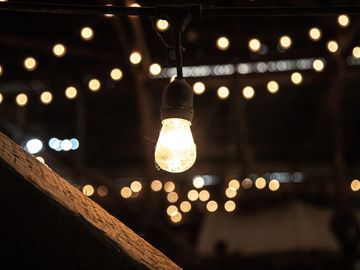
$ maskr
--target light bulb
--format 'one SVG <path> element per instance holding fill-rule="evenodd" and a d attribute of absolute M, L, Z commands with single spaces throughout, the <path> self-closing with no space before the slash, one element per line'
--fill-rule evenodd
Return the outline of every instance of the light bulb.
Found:
<path fill-rule="evenodd" d="M 194 163 L 196 159 L 196 145 L 195 145 L 190 127 L 191 126 L 191 122 L 187 120 L 179 118 L 167 118 L 162 121 L 162 126 L 156 146 L 155 151 L 155 160 L 158 165 L 164 170 L 169 172 L 178 173 L 183 172 L 189 169 Z"/>

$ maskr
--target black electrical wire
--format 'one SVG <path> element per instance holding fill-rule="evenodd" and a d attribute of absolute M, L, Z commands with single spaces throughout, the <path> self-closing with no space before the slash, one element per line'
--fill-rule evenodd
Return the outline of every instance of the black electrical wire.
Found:
<path fill-rule="evenodd" d="M 181 39 L 182 33 L 180 29 L 175 28 L 174 30 L 175 42 L 176 63 L 177 73 L 177 77 L 178 79 L 182 79 L 183 77 L 183 71 L 182 64 L 183 66 L 182 57 L 182 50 Z"/>

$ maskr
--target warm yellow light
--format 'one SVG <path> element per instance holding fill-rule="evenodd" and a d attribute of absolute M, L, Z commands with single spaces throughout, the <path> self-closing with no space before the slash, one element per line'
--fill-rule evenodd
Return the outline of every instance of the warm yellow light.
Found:
<path fill-rule="evenodd" d="M 279 84 L 275 81 L 269 81 L 267 84 L 267 91 L 268 89 L 269 93 L 274 94 L 278 92 L 279 88 Z"/>
<path fill-rule="evenodd" d="M 66 49 L 64 45 L 60 43 L 53 45 L 53 54 L 57 57 L 63 57 L 66 53 Z"/>
<path fill-rule="evenodd" d="M 262 177 L 260 177 L 256 179 L 255 184 L 256 188 L 261 189 L 265 188 L 266 186 L 266 180 Z"/>
<path fill-rule="evenodd" d="M 131 63 L 134 64 L 138 64 L 140 63 L 142 59 L 142 55 L 139 52 L 135 51 L 133 52 L 132 52 L 129 58 Z"/>
<path fill-rule="evenodd" d="M 105 17 L 112 17 L 115 15 L 111 14 L 107 13 L 109 14 L 104 14 Z M 110 7 L 114 5 L 110 4 L 106 4 L 106 6 L 109 6 Z"/>
<path fill-rule="evenodd" d="M 164 184 L 164 188 L 165 192 L 169 192 L 167 193 L 174 191 L 175 189 L 175 184 L 171 181 L 169 181 Z"/>
<path fill-rule="evenodd" d="M 160 74 L 162 70 L 161 66 L 157 63 L 152 63 L 154 64 L 150 65 L 149 70 L 150 74 L 154 76 L 156 76 Z"/>
<path fill-rule="evenodd" d="M 104 197 L 108 195 L 109 190 L 107 189 L 109 188 L 104 185 L 100 185 L 97 189 L 97 193 L 100 197 Z"/>
<path fill-rule="evenodd" d="M 229 48 L 230 44 L 229 39 L 227 37 L 221 36 L 223 37 L 219 37 L 216 42 L 216 45 L 219 50 L 227 50 Z"/>
<path fill-rule="evenodd" d="M 186 201 L 182 201 L 184 202 L 181 202 L 180 206 L 180 210 L 185 213 L 189 212 L 190 211 L 192 207 L 190 202 Z"/>
<path fill-rule="evenodd" d="M 206 190 L 201 190 L 199 193 L 199 200 L 204 202 L 205 201 L 209 200 L 210 196 L 210 193 Z"/>
<path fill-rule="evenodd" d="M 50 93 L 52 92 L 46 91 L 42 93 L 40 97 L 40 99 L 43 104 L 47 104 L 51 103 L 51 102 L 53 98 L 52 94 Z"/>
<path fill-rule="evenodd" d="M 88 86 L 91 91 L 96 92 L 100 90 L 101 84 L 99 80 L 97 79 L 91 79 L 88 84 Z"/>
<path fill-rule="evenodd" d="M 22 107 L 26 105 L 28 101 L 28 98 L 26 94 L 22 93 L 21 93 L 17 95 L 16 98 L 16 102 L 18 106 Z"/>
<path fill-rule="evenodd" d="M 199 95 L 204 93 L 206 88 L 204 84 L 205 83 L 200 82 L 196 82 L 193 86 L 193 89 L 194 93 Z"/>
<path fill-rule="evenodd" d="M 3 68 L 0 64 L 0 77 L 3 73 Z"/>
<path fill-rule="evenodd" d="M 169 24 L 167 20 L 159 19 L 156 22 L 156 27 L 159 31 L 163 32 L 167 30 L 168 30 L 169 26 Z"/>
<path fill-rule="evenodd" d="M 214 212 L 218 209 L 218 205 L 216 201 L 212 200 L 208 202 L 206 206 L 207 210 L 210 212 Z"/>
<path fill-rule="evenodd" d="M 141 5 L 137 3 L 134 3 L 129 6 L 133 7 L 141 7 Z"/>
<path fill-rule="evenodd" d="M 205 183 L 204 178 L 200 176 L 197 176 L 193 178 L 193 185 L 194 187 L 199 189 L 203 187 Z"/>
<path fill-rule="evenodd" d="M 249 49 L 254 52 L 258 52 L 261 48 L 261 43 L 258 39 L 254 38 L 255 39 L 251 39 L 248 44 Z"/>
<path fill-rule="evenodd" d="M 193 189 L 194 190 L 190 190 L 187 195 L 187 196 L 190 201 L 196 201 L 198 199 L 199 195 L 198 191 Z"/>
<path fill-rule="evenodd" d="M 242 94 L 245 99 L 249 99 L 248 100 L 253 98 L 255 94 L 255 93 L 254 89 L 250 86 L 247 86 L 243 88 L 242 93 Z"/>
<path fill-rule="evenodd" d="M 224 209 L 228 212 L 232 212 L 236 209 L 236 205 L 234 201 L 230 200 L 228 200 L 224 205 Z"/>
<path fill-rule="evenodd" d="M 174 216 L 178 213 L 178 209 L 175 205 L 171 205 L 167 207 L 167 214 L 170 216 Z"/>
<path fill-rule="evenodd" d="M 352 191 L 353 191 L 355 192 L 360 190 L 360 181 L 358 179 L 354 179 L 351 183 L 351 187 Z"/>
<path fill-rule="evenodd" d="M 253 183 L 252 184 L 252 180 L 249 178 L 245 178 L 242 182 L 242 187 L 245 189 L 249 189 L 251 188 Z"/>
<path fill-rule="evenodd" d="M 121 196 L 126 199 L 131 197 L 132 195 L 132 190 L 128 187 L 123 187 L 120 192 Z"/>
<path fill-rule="evenodd" d="M 234 188 L 232 189 L 238 190 L 240 187 L 240 183 L 237 179 L 233 179 L 229 181 L 228 186 L 229 187 Z"/>
<path fill-rule="evenodd" d="M 347 15 L 343 14 L 341 15 L 339 15 L 337 19 L 337 21 L 340 27 L 344 27 L 343 28 L 348 26 L 350 23 L 350 19 Z"/>
<path fill-rule="evenodd" d="M 309 31 L 309 35 L 310 39 L 312 39 L 314 41 L 318 41 L 321 37 L 321 32 L 319 28 L 313 27 L 315 28 L 311 28 Z"/>
<path fill-rule="evenodd" d="M 89 40 L 93 39 L 94 35 L 94 32 L 92 28 L 88 27 L 83 27 L 81 31 L 81 36 L 83 40 L 89 41 Z"/>
<path fill-rule="evenodd" d="M 325 66 L 324 61 L 320 59 L 316 59 L 313 63 L 313 67 L 315 71 L 319 72 L 323 71 L 323 70 Z"/>
<path fill-rule="evenodd" d="M 162 188 L 162 182 L 158 180 L 153 180 L 151 183 L 151 189 L 156 192 L 160 191 Z"/>
<path fill-rule="evenodd" d="M 269 183 L 269 189 L 272 191 L 277 191 L 279 189 L 280 185 L 279 181 L 275 179 L 272 179 Z"/>
<path fill-rule="evenodd" d="M 220 99 L 224 100 L 228 98 L 230 93 L 229 89 L 227 87 L 223 86 L 221 86 L 221 87 L 217 89 L 217 95 L 219 98 Z"/>
<path fill-rule="evenodd" d="M 285 49 L 289 49 L 291 47 L 292 43 L 292 41 L 290 37 L 288 36 L 282 36 L 279 41 L 279 43 L 281 47 L 281 48 Z"/>
<path fill-rule="evenodd" d="M 170 218 L 173 223 L 177 223 L 181 221 L 182 219 L 182 214 L 179 212 L 178 211 L 175 215 L 170 217 Z"/>
<path fill-rule="evenodd" d="M 338 43 L 336 41 L 332 40 L 327 43 L 327 48 L 330 52 L 335 53 L 338 49 Z"/>
<path fill-rule="evenodd" d="M 159 167 L 166 171 L 170 172 L 177 173 L 183 172 L 189 169 L 194 163 L 196 159 L 196 146 L 194 142 L 190 127 L 191 126 L 191 122 L 187 120 L 178 118 L 171 118 L 162 120 L 162 126 L 156 146 L 155 151 L 155 160 Z"/>
<path fill-rule="evenodd" d="M 132 192 L 136 193 L 141 191 L 142 187 L 142 186 L 141 182 L 136 180 L 137 181 L 133 181 L 130 185 L 130 190 L 131 188 Z"/>
<path fill-rule="evenodd" d="M 0 92 L 0 105 L 3 101 L 3 96 Z"/>
<path fill-rule="evenodd" d="M 35 58 L 31 57 L 27 57 L 24 61 L 24 64 L 23 62 L 25 69 L 26 69 L 30 71 L 31 71 L 35 70 L 37 66 L 37 62 Z"/>
<path fill-rule="evenodd" d="M 291 82 L 292 80 L 293 84 L 298 85 L 302 83 L 303 79 L 302 75 L 300 74 L 302 73 L 296 72 L 295 72 L 291 74 Z"/>
<path fill-rule="evenodd" d="M 236 197 L 237 193 L 236 189 L 232 188 L 233 187 L 228 187 L 225 191 L 226 197 L 231 198 L 232 198 Z"/>
<path fill-rule="evenodd" d="M 42 163 L 45 164 L 45 159 L 43 157 L 39 156 L 37 156 L 36 159 Z"/>
<path fill-rule="evenodd" d="M 178 194 L 175 192 L 171 192 L 167 194 L 167 200 L 171 203 L 175 203 L 178 199 Z"/>
<path fill-rule="evenodd" d="M 76 98 L 77 94 L 77 89 L 75 87 L 71 86 L 70 86 L 66 88 L 65 93 L 65 94 L 68 99 L 72 99 Z"/>
<path fill-rule="evenodd" d="M 357 59 L 359 59 L 360 57 L 360 47 L 354 47 L 352 51 L 353 57 Z"/>
<path fill-rule="evenodd" d="M 85 185 L 82 190 L 83 194 L 89 197 L 93 195 L 94 193 L 94 187 L 91 185 Z"/>
<path fill-rule="evenodd" d="M 177 75 L 172 75 L 170 79 L 170 82 L 173 82 L 175 80 L 176 76 Z"/>
<path fill-rule="evenodd" d="M 110 75 L 111 78 L 116 81 L 121 80 L 123 76 L 123 74 L 122 70 L 118 68 L 115 68 L 111 70 Z"/>

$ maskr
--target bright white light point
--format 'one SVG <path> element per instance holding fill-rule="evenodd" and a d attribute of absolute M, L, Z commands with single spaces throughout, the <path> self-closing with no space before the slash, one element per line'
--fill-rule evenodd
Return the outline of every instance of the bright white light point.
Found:
<path fill-rule="evenodd" d="M 137 3 L 134 3 L 129 6 L 133 7 L 141 7 L 141 5 Z"/>
<path fill-rule="evenodd" d="M 313 63 L 313 67 L 315 71 L 319 72 L 323 71 L 323 70 L 325 66 L 324 62 L 320 59 L 316 59 Z"/>
<path fill-rule="evenodd" d="M 170 216 L 175 216 L 178 212 L 178 208 L 174 205 L 170 205 L 167 209 L 167 214 Z"/>
<path fill-rule="evenodd" d="M 36 159 L 42 163 L 45 164 L 45 159 L 43 157 L 39 156 L 37 156 Z"/>
<path fill-rule="evenodd" d="M 191 201 L 195 201 L 197 200 L 199 195 L 198 192 L 199 191 L 194 190 L 190 190 L 187 195 L 188 199 Z"/>
<path fill-rule="evenodd" d="M 348 26 L 350 23 L 350 19 L 347 15 L 343 14 L 341 15 L 339 15 L 337 19 L 337 21 L 339 25 L 339 26 L 344 28 Z"/>
<path fill-rule="evenodd" d="M 198 189 L 202 188 L 203 187 L 205 183 L 204 178 L 200 176 L 197 176 L 193 178 L 193 186 Z"/>
<path fill-rule="evenodd" d="M 67 151 L 71 150 L 72 146 L 72 144 L 70 140 L 66 139 L 62 141 L 61 142 L 61 148 L 63 151 Z"/>
<path fill-rule="evenodd" d="M 159 31 L 163 32 L 165 31 L 169 28 L 169 24 L 167 20 L 164 20 L 160 19 L 159 20 L 158 19 L 156 23 L 156 27 Z"/>
<path fill-rule="evenodd" d="M 302 83 L 303 79 L 302 75 L 300 74 L 302 73 L 296 72 L 295 72 L 291 74 L 291 82 L 292 80 L 293 84 L 298 85 Z"/>
<path fill-rule="evenodd" d="M 189 212 L 190 211 L 192 207 L 190 202 L 186 201 L 182 201 L 184 202 L 181 202 L 180 206 L 180 210 L 185 213 Z"/>
<path fill-rule="evenodd" d="M 226 37 L 222 37 L 224 36 L 220 37 L 219 37 L 216 42 L 216 45 L 219 50 L 227 50 L 229 48 L 230 44 L 229 39 Z"/>
<path fill-rule="evenodd" d="M 279 189 L 280 185 L 279 181 L 275 179 L 272 179 L 269 183 L 269 189 L 272 191 L 277 191 Z"/>
<path fill-rule="evenodd" d="M 209 200 L 210 197 L 210 193 L 206 190 L 201 190 L 199 193 L 199 200 L 201 201 L 205 201 Z"/>
<path fill-rule="evenodd" d="M 117 81 L 122 79 L 123 75 L 123 74 L 122 70 L 118 68 L 115 68 L 111 70 L 110 75 L 113 80 Z"/>
<path fill-rule="evenodd" d="M 175 80 L 176 76 L 177 75 L 172 75 L 170 79 L 170 82 L 173 82 Z"/>
<path fill-rule="evenodd" d="M 260 177 L 256 179 L 255 184 L 256 188 L 261 189 L 265 188 L 266 184 L 266 180 L 262 177 Z"/>
<path fill-rule="evenodd" d="M 77 94 L 77 89 L 75 87 L 71 86 L 70 86 L 66 88 L 65 93 L 65 94 L 68 99 L 72 99 L 76 98 Z"/>
<path fill-rule="evenodd" d="M 228 200 L 224 205 L 224 209 L 228 212 L 232 212 L 236 209 L 236 205 L 234 201 L 230 200 Z"/>
<path fill-rule="evenodd" d="M 43 144 L 41 140 L 37 139 L 31 139 L 28 141 L 27 142 L 25 147 L 28 153 L 29 152 L 31 154 L 35 154 L 41 151 L 43 147 Z"/>
<path fill-rule="evenodd" d="M 112 17 L 115 15 L 111 14 L 104 14 L 105 17 Z M 113 6 L 113 5 L 108 3 L 108 4 L 105 5 L 109 7 Z"/>
<path fill-rule="evenodd" d="M 82 190 L 83 194 L 89 197 L 93 195 L 94 193 L 94 187 L 91 185 L 85 185 Z"/>
<path fill-rule="evenodd" d="M 31 57 L 27 57 L 24 61 L 24 63 L 23 63 L 26 70 L 32 71 L 36 69 L 37 65 L 37 62 L 35 58 Z"/>
<path fill-rule="evenodd" d="M 150 65 L 149 70 L 150 74 L 154 76 L 158 75 L 160 74 L 162 69 L 160 65 L 157 63 L 152 63 L 154 64 Z"/>
<path fill-rule="evenodd" d="M 93 39 L 94 35 L 94 32 L 92 28 L 88 27 L 83 27 L 81 31 L 81 36 L 83 40 L 89 41 L 89 40 Z"/>
<path fill-rule="evenodd" d="M 61 57 L 65 55 L 66 53 L 66 49 L 64 45 L 59 43 L 57 45 L 56 43 L 53 47 L 53 54 L 57 57 Z"/>
<path fill-rule="evenodd" d="M 162 182 L 158 180 L 153 180 L 151 183 L 151 189 L 156 192 L 160 191 L 162 188 Z"/>
<path fill-rule="evenodd" d="M 3 101 L 3 96 L 0 92 L 0 105 Z"/>
<path fill-rule="evenodd" d="M 97 79 L 91 79 L 88 84 L 89 89 L 94 92 L 99 91 L 99 90 L 101 86 L 101 84 L 99 80 Z"/>
<path fill-rule="evenodd" d="M 352 51 L 353 57 L 357 59 L 359 59 L 360 57 L 360 47 L 354 47 Z"/>
<path fill-rule="evenodd" d="M 205 87 L 204 83 L 202 82 L 196 82 L 193 86 L 193 90 L 195 94 L 199 95 L 204 93 L 206 88 Z"/>
<path fill-rule="evenodd" d="M 175 215 L 170 217 L 170 218 L 173 223 L 177 223 L 181 221 L 182 219 L 182 214 L 179 212 L 178 211 Z"/>
<path fill-rule="evenodd" d="M 17 105 L 21 107 L 26 105 L 28 101 L 28 98 L 26 94 L 22 93 L 18 94 L 16 97 L 16 101 Z"/>
<path fill-rule="evenodd" d="M 327 43 L 327 48 L 330 52 L 335 53 L 338 49 L 338 43 L 336 41 L 332 40 Z"/>
<path fill-rule="evenodd" d="M 255 94 L 255 93 L 254 89 L 250 86 L 247 86 L 243 88 L 242 93 L 242 94 L 245 99 L 249 99 L 248 100 L 253 98 Z"/>
<path fill-rule="evenodd" d="M 353 191 L 355 192 L 360 190 L 360 181 L 358 179 L 354 179 L 351 183 L 351 187 L 352 191 Z"/>
<path fill-rule="evenodd" d="M 280 45 L 283 49 L 287 49 L 291 47 L 292 43 L 292 41 L 290 37 L 288 36 L 282 36 L 279 41 Z"/>
<path fill-rule="evenodd" d="M 132 52 L 129 58 L 130 62 L 133 64 L 139 64 L 141 62 L 142 58 L 141 54 L 139 52 L 135 51 L 133 52 Z"/>
<path fill-rule="evenodd" d="M 274 94 L 278 92 L 279 88 L 279 84 L 275 81 L 269 81 L 267 84 L 267 90 L 272 94 Z"/>
<path fill-rule="evenodd" d="M 121 196 L 126 199 L 131 197 L 132 196 L 132 192 L 130 188 L 128 187 L 123 187 L 120 191 Z"/>
<path fill-rule="evenodd" d="M 51 102 L 53 98 L 52 94 L 48 91 L 46 91 L 42 93 L 40 97 L 40 99 L 43 104 L 47 104 L 51 103 Z"/>
<path fill-rule="evenodd" d="M 210 212 L 214 212 L 218 209 L 218 205 L 216 201 L 212 200 L 208 202 L 206 206 L 207 210 Z"/>
<path fill-rule="evenodd" d="M 141 191 L 142 187 L 142 185 L 140 181 L 133 181 L 130 186 L 130 188 L 132 191 L 132 192 L 136 193 Z"/>
<path fill-rule="evenodd" d="M 217 95 L 219 99 L 224 100 L 228 98 L 230 93 L 229 89 L 227 87 L 223 86 L 221 86 L 221 87 L 217 89 Z"/>
<path fill-rule="evenodd" d="M 318 41 L 321 37 L 321 32 L 319 28 L 313 27 L 315 28 L 311 28 L 309 31 L 309 35 L 310 39 L 314 41 Z"/>
<path fill-rule="evenodd" d="M 255 39 L 251 39 L 248 44 L 249 49 L 253 52 L 258 52 L 261 48 L 261 42 L 257 39 L 253 38 Z"/>
<path fill-rule="evenodd" d="M 236 190 L 238 190 L 240 187 L 240 183 L 237 179 L 233 179 L 229 181 L 228 186 Z"/>
<path fill-rule="evenodd" d="M 72 145 L 71 150 L 77 150 L 79 147 L 79 141 L 77 139 L 73 138 L 71 139 L 70 140 Z"/>

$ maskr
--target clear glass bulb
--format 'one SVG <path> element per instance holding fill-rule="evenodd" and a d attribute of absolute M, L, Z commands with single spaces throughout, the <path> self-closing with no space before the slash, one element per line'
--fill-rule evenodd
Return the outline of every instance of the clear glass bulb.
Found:
<path fill-rule="evenodd" d="M 187 120 L 179 118 L 170 118 L 162 121 L 162 126 L 156 146 L 155 151 L 155 160 L 162 170 L 174 173 L 178 173 L 183 172 L 189 169 L 194 163 L 196 159 L 196 145 L 195 145 L 190 127 L 191 126 L 191 122 Z"/>

